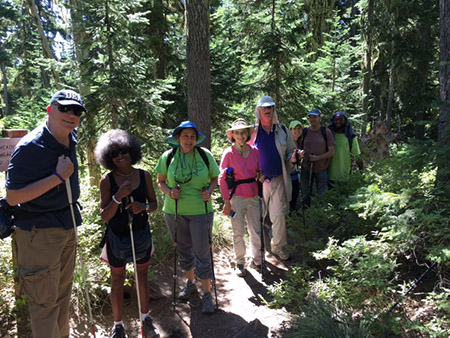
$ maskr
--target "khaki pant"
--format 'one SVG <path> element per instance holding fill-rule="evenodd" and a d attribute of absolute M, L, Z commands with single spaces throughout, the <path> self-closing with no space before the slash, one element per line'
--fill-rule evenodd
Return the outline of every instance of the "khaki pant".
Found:
<path fill-rule="evenodd" d="M 272 227 L 273 237 L 271 241 L 271 246 L 272 250 L 276 249 L 280 249 L 287 244 L 287 234 L 285 218 L 289 211 L 289 204 L 286 196 L 286 192 L 282 174 L 278 177 L 272 178 L 270 182 L 264 182 L 263 187 L 263 193 L 265 205 L 269 214 Z"/>
<path fill-rule="evenodd" d="M 21 290 L 29 299 L 29 308 L 32 325 L 33 338 L 60 338 L 69 336 L 69 309 L 75 263 L 76 245 L 74 230 L 66 230 L 59 228 L 37 229 L 33 228 L 30 232 L 16 228 L 16 240 L 18 251 L 18 265 L 19 283 Z"/>
<path fill-rule="evenodd" d="M 258 197 L 250 198 L 245 198 L 237 196 L 233 196 L 231 201 L 232 205 L 232 209 L 236 212 L 236 216 L 231 219 L 233 234 L 233 245 L 235 253 L 236 264 L 245 264 L 246 247 L 245 242 L 245 217 L 247 220 L 247 225 L 249 234 L 252 257 L 256 264 L 261 264 L 261 233 L 260 214 Z"/>

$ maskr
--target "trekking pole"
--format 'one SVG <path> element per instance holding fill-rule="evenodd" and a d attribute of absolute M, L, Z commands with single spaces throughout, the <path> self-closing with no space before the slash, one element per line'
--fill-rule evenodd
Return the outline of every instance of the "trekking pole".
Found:
<path fill-rule="evenodd" d="M 387 314 L 388 314 L 393 311 L 396 307 L 403 299 L 405 297 L 415 288 L 417 287 L 417 286 L 424 277 L 437 265 L 437 261 L 435 261 L 416 281 L 413 284 L 399 299 L 398 301 L 394 303 L 391 307 L 386 313 Z"/>
<path fill-rule="evenodd" d="M 132 247 L 132 251 L 134 270 L 135 280 L 136 278 L 137 298 L 138 304 L 139 318 L 141 333 L 142 338 L 144 338 L 144 330 L 143 323 L 141 319 L 141 310 L 140 293 L 138 275 L 137 268 L 136 255 L 135 248 L 133 231 L 132 227 L 133 219 L 133 213 L 131 208 L 129 208 L 128 211 L 128 222 L 129 226 L 131 243 Z M 134 200 L 133 196 L 129 196 L 129 203 L 133 203 L 135 201 Z"/>
<path fill-rule="evenodd" d="M 262 172 L 263 171 L 257 171 L 257 177 L 258 193 L 259 203 L 260 215 L 261 243 L 261 249 L 260 247 L 261 255 L 261 274 L 262 278 L 264 276 L 265 262 L 265 244 L 264 227 L 263 223 L 264 219 L 263 204 L 263 185 L 260 181 L 259 179 Z"/>
<path fill-rule="evenodd" d="M 177 276 L 177 241 L 178 221 L 178 199 L 175 199 L 175 223 L 174 244 L 173 242 L 174 250 L 174 257 L 173 270 L 174 268 L 173 277 L 173 299 L 172 306 L 173 304 L 173 309 L 174 311 L 177 304 L 176 297 Z M 175 189 L 179 189 L 180 187 L 178 184 Z"/>
<path fill-rule="evenodd" d="M 74 229 L 76 244 L 77 250 L 78 248 L 80 266 L 81 266 L 82 275 L 84 286 L 85 295 L 88 307 L 88 313 L 92 331 L 94 338 L 96 337 L 95 328 L 91 307 L 89 293 L 87 287 L 87 282 L 84 264 L 81 248 L 79 243 L 76 223 L 74 211 L 73 204 L 72 192 L 69 177 L 65 180 L 67 195 L 71 212 L 72 220 Z"/>
<path fill-rule="evenodd" d="M 310 165 L 309 182 L 309 206 L 311 205 L 311 201 L 313 188 L 312 184 L 313 172 L 313 162 L 311 162 Z"/>
<path fill-rule="evenodd" d="M 215 306 L 216 310 L 219 307 L 217 294 L 216 281 L 214 268 L 214 264 L 212 246 L 212 237 L 211 230 L 208 223 L 208 214 L 207 201 L 204 201 L 205 207 L 205 218 L 208 229 L 208 236 L 210 252 L 211 259 L 212 273 L 212 285 L 214 289 L 215 295 L 216 304 Z M 206 191 L 206 188 L 203 188 L 202 191 Z"/>

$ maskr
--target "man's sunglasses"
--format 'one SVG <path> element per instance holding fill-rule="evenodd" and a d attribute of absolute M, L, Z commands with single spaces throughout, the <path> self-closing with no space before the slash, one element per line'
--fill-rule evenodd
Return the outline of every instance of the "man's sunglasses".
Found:
<path fill-rule="evenodd" d="M 270 109 L 274 108 L 273 104 L 272 106 L 268 106 L 260 107 L 263 109 Z"/>
<path fill-rule="evenodd" d="M 124 149 L 115 150 L 117 151 L 112 151 L 110 154 L 113 159 L 117 158 L 120 155 L 124 155 L 129 153 L 129 149 L 127 148 L 122 148 Z"/>
<path fill-rule="evenodd" d="M 68 113 L 73 110 L 73 114 L 78 117 L 80 117 L 82 114 L 84 110 L 81 106 L 73 105 L 64 105 L 58 104 L 58 110 L 63 113 Z"/>

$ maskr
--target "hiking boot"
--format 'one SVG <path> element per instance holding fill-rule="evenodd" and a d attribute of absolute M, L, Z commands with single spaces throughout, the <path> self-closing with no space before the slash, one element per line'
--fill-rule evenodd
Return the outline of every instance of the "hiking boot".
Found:
<path fill-rule="evenodd" d="M 203 304 L 202 311 L 203 313 L 207 313 L 209 314 L 213 313 L 215 309 L 214 309 L 211 292 L 205 292 L 202 299 Z"/>
<path fill-rule="evenodd" d="M 113 328 L 111 335 L 111 338 L 126 338 L 125 330 L 123 325 L 120 324 L 116 324 Z"/>
<path fill-rule="evenodd" d="M 284 251 L 282 248 L 273 247 L 272 250 L 271 250 L 274 255 L 278 256 L 279 259 L 285 261 L 289 259 L 289 254 L 285 252 Z"/>
<path fill-rule="evenodd" d="M 261 264 L 257 264 L 253 259 L 250 264 L 250 267 L 260 272 L 262 270 L 262 266 Z"/>
<path fill-rule="evenodd" d="M 145 338 L 159 338 L 160 336 L 158 329 L 154 327 L 152 320 L 150 316 L 149 316 L 144 319 L 143 324 Z"/>
<path fill-rule="evenodd" d="M 188 301 L 190 297 L 191 294 L 197 291 L 194 281 L 190 281 L 188 280 L 183 290 L 179 293 L 178 298 L 181 300 Z"/>
<path fill-rule="evenodd" d="M 237 264 L 236 268 L 236 272 L 237 276 L 242 277 L 244 277 L 247 273 L 247 271 L 245 269 L 243 264 Z"/>

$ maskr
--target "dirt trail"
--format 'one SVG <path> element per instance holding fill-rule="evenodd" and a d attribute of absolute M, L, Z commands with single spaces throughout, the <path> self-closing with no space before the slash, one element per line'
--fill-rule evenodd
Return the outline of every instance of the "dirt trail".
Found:
<path fill-rule="evenodd" d="M 266 290 L 266 286 L 280 280 L 287 270 L 287 266 L 268 253 L 266 255 L 267 269 L 263 280 L 259 271 L 247 267 L 248 273 L 243 279 L 237 276 L 231 262 L 233 255 L 230 250 L 223 250 L 214 254 L 214 259 L 219 307 L 212 315 L 203 314 L 201 310 L 201 293 L 194 294 L 189 303 L 178 303 L 175 312 L 172 305 L 173 273 L 170 263 L 153 268 L 156 280 L 150 283 L 150 311 L 156 325 L 160 330 L 162 337 L 185 337 L 204 338 L 208 337 L 220 338 L 231 337 L 236 338 L 277 337 L 284 321 L 288 320 L 288 313 L 283 309 L 278 310 L 268 308 L 260 298 L 271 299 Z M 137 316 L 138 310 L 135 290 L 127 289 L 131 297 L 124 302 L 124 320 L 128 337 L 138 337 L 139 329 L 137 322 Z M 106 306 L 102 315 L 95 318 L 97 337 L 109 337 L 111 327 L 113 322 L 110 307 Z M 89 337 L 89 330 L 85 315 L 81 321 L 74 313 L 72 324 L 71 337 Z M 180 291 L 185 281 L 183 273 L 179 270 L 178 291 Z M 200 282 L 196 283 L 200 291 Z"/>

